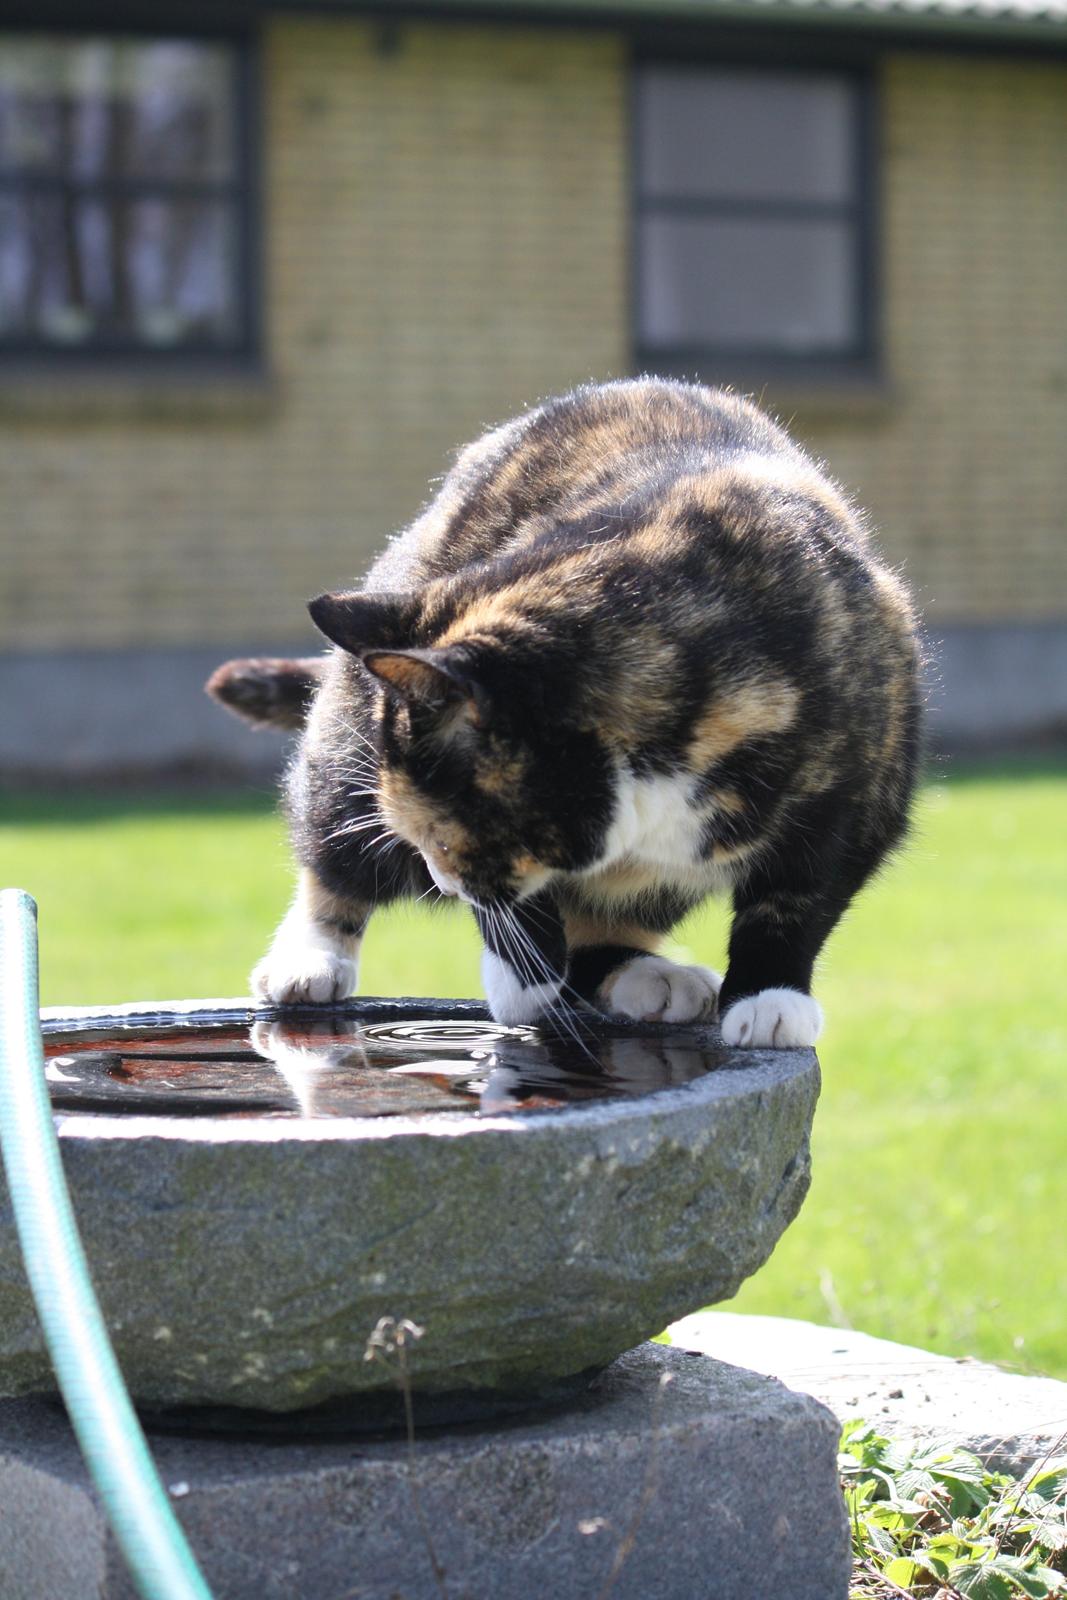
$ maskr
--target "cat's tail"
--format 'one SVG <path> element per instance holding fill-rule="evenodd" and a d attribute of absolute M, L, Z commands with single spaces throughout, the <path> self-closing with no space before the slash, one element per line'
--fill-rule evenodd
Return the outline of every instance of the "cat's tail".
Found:
<path fill-rule="evenodd" d="M 206 692 L 231 711 L 253 726 L 286 729 L 299 729 L 303 727 L 312 701 L 319 686 L 326 663 L 326 657 L 294 658 L 248 658 L 231 660 L 217 668 L 205 685 Z"/>

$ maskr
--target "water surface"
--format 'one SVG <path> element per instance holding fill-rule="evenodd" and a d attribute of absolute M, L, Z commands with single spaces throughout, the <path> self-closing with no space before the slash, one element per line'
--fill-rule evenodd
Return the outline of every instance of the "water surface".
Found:
<path fill-rule="evenodd" d="M 409 1021 L 373 1023 L 334 1016 L 241 1024 L 232 1021 L 87 1024 L 45 1034 L 46 1073 L 55 1110 L 221 1117 L 382 1117 L 445 1112 L 474 1115 L 550 1110 L 582 1102 L 632 1098 L 685 1084 L 726 1063 L 728 1053 L 685 1035 L 605 1035 L 584 1030 L 578 1036 L 435 1017 Z"/>

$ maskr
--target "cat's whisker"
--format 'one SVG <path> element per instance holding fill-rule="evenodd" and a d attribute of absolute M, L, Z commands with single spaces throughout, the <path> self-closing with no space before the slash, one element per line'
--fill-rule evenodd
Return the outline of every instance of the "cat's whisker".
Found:
<path fill-rule="evenodd" d="M 333 830 L 331 837 L 339 837 L 346 834 L 358 833 L 381 821 L 378 811 L 373 811 L 347 820 L 341 823 Z"/>
<path fill-rule="evenodd" d="M 490 918 L 490 926 L 496 940 L 503 950 L 505 959 L 515 971 L 524 987 L 532 987 L 538 984 L 550 984 L 557 987 L 556 1006 L 561 1003 L 563 981 L 560 974 L 552 970 L 532 945 L 525 949 L 520 938 L 521 930 L 509 920 L 503 907 Z M 564 1026 L 573 1033 L 564 1015 Z M 581 1044 L 580 1040 L 574 1035 L 576 1044 Z M 566 1011 L 566 1001 L 561 1004 Z"/>
<path fill-rule="evenodd" d="M 361 801 L 377 803 L 379 783 L 377 773 L 356 773 L 349 771 L 343 775 L 342 792 L 351 804 Z"/>
<path fill-rule="evenodd" d="M 529 965 L 527 969 L 544 982 L 558 984 L 558 991 L 552 1014 L 559 1020 L 576 1046 L 599 1067 L 598 1059 L 589 1047 L 582 1033 L 580 1015 L 566 998 L 567 991 L 574 993 L 564 976 L 552 970 L 547 960 L 510 909 L 502 906 L 500 912 L 503 926 L 511 936 L 512 944 Z"/>
<path fill-rule="evenodd" d="M 534 922 L 542 928 L 547 930 L 553 927 L 555 920 L 555 913 L 547 908 L 536 904 L 536 900 L 521 901 L 523 916 Z"/>
<path fill-rule="evenodd" d="M 599 1060 L 587 1043 L 582 1014 L 567 998 L 570 993 L 577 999 L 582 999 L 566 980 L 551 972 L 546 968 L 546 979 L 560 983 L 552 1015 L 562 1024 L 565 1031 L 571 1038 L 578 1049 L 590 1059 L 595 1065 L 599 1066 Z"/>
<path fill-rule="evenodd" d="M 375 757 L 379 754 L 372 740 L 357 726 L 348 719 L 344 719 L 341 724 L 344 732 L 366 747 Z"/>
<path fill-rule="evenodd" d="M 342 825 L 330 833 L 324 836 L 324 842 L 331 842 L 344 838 L 352 838 L 376 828 L 381 829 L 386 826 L 384 818 L 376 814 L 371 817 L 348 823 Z"/>

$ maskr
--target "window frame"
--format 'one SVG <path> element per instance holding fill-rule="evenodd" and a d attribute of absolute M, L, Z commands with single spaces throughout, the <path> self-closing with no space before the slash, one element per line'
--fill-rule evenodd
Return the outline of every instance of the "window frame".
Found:
<path fill-rule="evenodd" d="M 237 337 L 226 344 L 203 340 L 169 348 L 112 336 L 82 345 L 68 345 L 33 337 L 0 337 L 0 369 L 81 371 L 120 370 L 146 374 L 163 373 L 260 372 L 263 358 L 263 285 L 260 189 L 260 68 L 258 35 L 250 28 L 215 27 L 199 22 L 187 27 L 164 11 L 153 24 L 108 20 L 87 26 L 74 21 L 22 21 L 0 23 L 0 37 L 41 35 L 74 40 L 124 38 L 141 42 L 174 40 L 229 48 L 233 63 L 231 126 L 236 165 L 232 178 L 219 180 L 133 178 L 117 176 L 85 180 L 31 174 L 0 177 L 0 193 L 73 194 L 108 197 L 222 199 L 231 209 L 236 260 L 232 282 L 237 304 Z"/>
<path fill-rule="evenodd" d="M 716 383 L 745 384 L 782 381 L 792 385 L 874 385 L 882 379 L 881 285 L 878 226 L 880 209 L 877 154 L 878 92 L 876 63 L 862 52 L 746 48 L 723 37 L 713 47 L 686 40 L 674 46 L 637 41 L 631 53 L 629 112 L 630 140 L 630 337 L 635 370 Z M 855 342 L 839 352 L 791 353 L 784 349 L 705 344 L 692 340 L 674 347 L 642 343 L 642 223 L 647 216 L 696 214 L 703 209 L 706 215 L 770 216 L 773 208 L 763 202 L 734 200 L 720 204 L 653 199 L 641 192 L 642 135 L 640 81 L 642 70 L 655 67 L 772 72 L 807 77 L 830 74 L 849 80 L 855 92 L 856 117 L 851 156 L 856 198 L 848 208 L 855 231 L 855 263 L 858 319 Z M 818 202 L 782 202 L 778 215 L 817 218 L 829 214 Z"/>

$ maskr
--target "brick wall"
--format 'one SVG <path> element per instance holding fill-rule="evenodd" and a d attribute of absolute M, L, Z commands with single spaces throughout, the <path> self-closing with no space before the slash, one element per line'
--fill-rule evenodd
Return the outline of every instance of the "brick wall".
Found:
<path fill-rule="evenodd" d="M 9 648 L 317 638 L 303 612 L 309 595 L 354 579 L 388 533 L 414 515 L 453 447 L 536 399 L 582 380 L 626 372 L 626 135 L 621 43 L 612 35 L 412 26 L 383 54 L 379 29 L 363 22 L 279 20 L 266 31 L 263 68 L 270 393 L 138 394 L 65 390 L 0 399 L 0 493 L 5 569 L 0 585 L 0 643 Z"/>
<path fill-rule="evenodd" d="M 0 645 L 14 649 L 240 642 L 308 637 L 302 602 L 319 588 L 353 579 L 387 532 L 411 517 L 452 446 L 543 394 L 627 370 L 628 141 L 624 44 L 609 33 L 519 31 L 410 24 L 391 50 L 368 22 L 279 19 L 266 30 L 263 67 L 269 380 L 263 391 L 144 392 L 64 386 L 36 399 L 23 389 L 0 394 L 0 504 L 4 521 Z M 1067 498 L 1067 364 L 1062 273 L 1067 254 L 1067 67 L 902 54 L 886 61 L 882 102 L 884 304 L 888 355 L 886 395 L 853 407 L 782 396 L 782 411 L 873 513 L 887 551 L 903 564 L 935 620 L 1063 616 L 1067 586 L 1063 508 Z"/>
<path fill-rule="evenodd" d="M 1067 617 L 1067 82 L 1067 65 L 901 54 L 886 61 L 882 83 L 883 287 L 888 390 L 884 402 L 854 417 L 820 416 L 798 401 L 796 426 L 874 513 L 883 547 L 903 564 L 931 621 Z"/>

